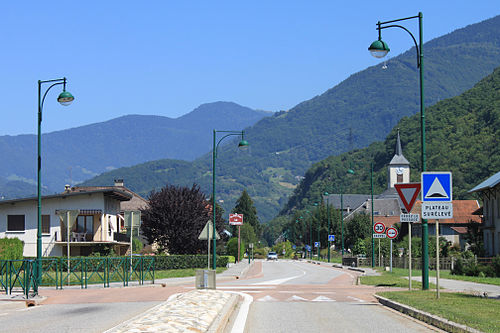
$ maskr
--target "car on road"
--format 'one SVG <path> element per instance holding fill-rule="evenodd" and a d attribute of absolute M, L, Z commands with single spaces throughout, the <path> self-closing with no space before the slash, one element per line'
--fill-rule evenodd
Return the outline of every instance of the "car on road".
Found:
<path fill-rule="evenodd" d="M 267 260 L 276 260 L 276 261 L 278 260 L 278 256 L 276 252 L 269 252 L 267 255 Z"/>

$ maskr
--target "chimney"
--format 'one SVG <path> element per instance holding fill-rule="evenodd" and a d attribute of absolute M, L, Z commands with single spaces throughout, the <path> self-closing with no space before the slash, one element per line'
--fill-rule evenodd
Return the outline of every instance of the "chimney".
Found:
<path fill-rule="evenodd" d="M 114 186 L 117 187 L 124 187 L 124 180 L 122 179 L 115 179 L 114 182 Z"/>

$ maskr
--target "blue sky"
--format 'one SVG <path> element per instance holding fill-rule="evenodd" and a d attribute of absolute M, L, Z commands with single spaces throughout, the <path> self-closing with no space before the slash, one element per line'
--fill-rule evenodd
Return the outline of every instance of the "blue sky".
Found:
<path fill-rule="evenodd" d="M 232 101 L 248 107 L 273 111 L 286 110 L 331 88 L 352 74 L 380 62 L 368 55 L 367 46 L 377 38 L 375 22 L 416 15 L 421 10 L 424 15 L 424 41 L 429 40 L 470 24 L 476 23 L 500 14 L 499 1 L 291 1 L 90 1 L 12 1 L 0 3 L 0 40 L 2 47 L 0 54 L 0 136 L 36 132 L 37 81 L 67 76 L 68 90 L 77 98 L 70 107 L 62 107 L 55 100 L 60 90 L 53 87 L 44 104 L 43 133 L 104 121 L 128 114 L 162 115 L 175 118 L 191 111 L 201 104 L 218 101 Z M 401 29 L 384 30 L 384 38 L 391 46 L 391 56 L 395 56 L 412 47 L 412 41 Z M 417 20 L 404 24 L 417 34 Z"/>

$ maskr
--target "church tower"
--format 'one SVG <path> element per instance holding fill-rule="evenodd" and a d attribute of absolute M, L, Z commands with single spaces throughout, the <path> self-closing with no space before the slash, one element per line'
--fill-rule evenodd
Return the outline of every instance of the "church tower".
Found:
<path fill-rule="evenodd" d="M 407 159 L 403 156 L 402 151 L 399 130 L 398 128 L 396 147 L 395 154 L 388 166 L 388 189 L 393 188 L 395 183 L 410 183 L 410 164 Z"/>

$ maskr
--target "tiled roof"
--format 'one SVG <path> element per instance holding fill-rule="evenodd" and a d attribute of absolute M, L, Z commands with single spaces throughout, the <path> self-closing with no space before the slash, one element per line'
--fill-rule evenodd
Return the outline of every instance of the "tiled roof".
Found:
<path fill-rule="evenodd" d="M 450 228 L 460 234 L 466 234 L 468 229 L 467 227 L 452 227 Z"/>
<path fill-rule="evenodd" d="M 374 216 L 374 223 L 381 222 L 387 227 L 385 228 L 392 226 L 397 223 L 400 223 L 400 217 L 399 215 L 397 216 Z"/>
<path fill-rule="evenodd" d="M 453 200 L 453 219 L 440 219 L 438 223 L 445 224 L 466 224 L 471 222 L 480 223 L 482 222 L 480 216 L 473 214 L 479 207 L 479 203 L 475 200 Z M 422 202 L 417 200 L 411 212 L 414 214 L 421 214 L 421 208 Z M 434 219 L 429 219 L 428 223 L 434 224 L 436 220 Z"/>

